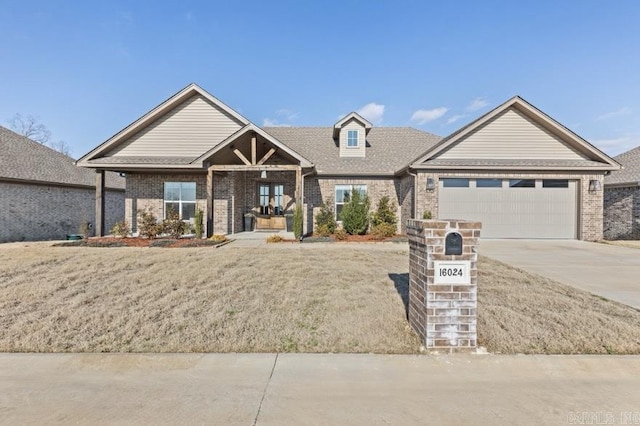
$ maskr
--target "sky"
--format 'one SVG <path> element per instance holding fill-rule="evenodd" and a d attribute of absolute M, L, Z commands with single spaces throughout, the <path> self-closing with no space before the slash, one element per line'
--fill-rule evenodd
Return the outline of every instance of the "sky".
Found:
<path fill-rule="evenodd" d="M 291 1 L 63 1 L 0 0 L 0 125 L 8 126 L 8 120 L 17 113 L 35 116 L 52 131 L 53 139 L 66 141 L 74 158 L 80 157 L 192 82 L 197 84 L 258 125 L 331 126 L 343 115 L 356 110 L 378 126 L 412 126 L 444 137 L 515 95 L 522 97 L 611 156 L 640 145 L 640 0 L 490 1 Z"/>

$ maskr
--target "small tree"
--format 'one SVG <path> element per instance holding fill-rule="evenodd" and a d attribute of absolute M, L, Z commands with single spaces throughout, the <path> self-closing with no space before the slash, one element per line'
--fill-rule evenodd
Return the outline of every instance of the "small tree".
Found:
<path fill-rule="evenodd" d="M 329 202 L 322 204 L 318 213 L 315 220 L 316 227 L 318 234 L 325 236 L 331 234 L 332 234 L 336 231 L 337 225 L 335 218 L 335 213 L 331 207 Z"/>
<path fill-rule="evenodd" d="M 397 223 L 396 212 L 396 206 L 395 202 L 390 203 L 389 197 L 385 195 L 379 201 L 376 212 L 372 216 L 372 225 L 374 226 L 382 224 L 387 224 L 394 225 Z"/>
<path fill-rule="evenodd" d="M 162 224 L 158 223 L 157 217 L 149 210 L 143 211 L 138 211 L 138 229 L 141 236 L 145 236 L 150 239 L 153 239 L 162 232 Z"/>
<path fill-rule="evenodd" d="M 294 209 L 293 220 L 293 229 L 294 235 L 296 239 L 300 239 L 303 233 L 303 210 L 301 205 L 297 204 Z"/>
<path fill-rule="evenodd" d="M 201 209 L 197 209 L 195 215 L 195 221 L 194 225 L 195 233 L 196 238 L 202 238 L 203 232 L 203 212 Z"/>
<path fill-rule="evenodd" d="M 359 191 L 352 191 L 350 199 L 343 207 L 340 217 L 344 229 L 351 235 L 364 235 L 367 231 L 369 223 L 369 214 L 370 202 L 367 195 L 361 195 Z"/>

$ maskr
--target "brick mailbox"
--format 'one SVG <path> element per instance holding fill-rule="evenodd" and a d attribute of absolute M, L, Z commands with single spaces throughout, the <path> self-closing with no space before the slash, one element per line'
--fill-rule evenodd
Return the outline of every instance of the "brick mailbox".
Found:
<path fill-rule="evenodd" d="M 417 332 L 428 351 L 461 352 L 471 352 L 477 347 L 477 248 L 481 227 L 481 222 L 457 220 L 409 220 L 407 226 L 410 249 L 410 273 L 408 318 L 411 326 Z"/>

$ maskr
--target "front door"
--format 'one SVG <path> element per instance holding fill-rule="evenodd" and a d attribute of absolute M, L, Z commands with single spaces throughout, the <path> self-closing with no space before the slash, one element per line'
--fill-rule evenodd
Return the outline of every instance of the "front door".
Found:
<path fill-rule="evenodd" d="M 259 214 L 257 218 L 256 227 L 259 229 L 285 229 L 284 208 L 284 185 L 280 183 L 260 183 L 258 188 L 259 200 Z"/>

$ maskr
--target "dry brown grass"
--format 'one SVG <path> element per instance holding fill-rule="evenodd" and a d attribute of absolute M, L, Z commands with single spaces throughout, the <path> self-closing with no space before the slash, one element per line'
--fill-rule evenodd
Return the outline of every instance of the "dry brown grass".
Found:
<path fill-rule="evenodd" d="M 421 343 L 407 325 L 403 300 L 408 290 L 408 251 L 404 245 L 273 245 L 263 248 L 193 248 L 189 249 L 49 247 L 38 243 L 32 247 L 0 245 L 0 351 L 93 352 L 270 352 L 274 351 L 416 353 Z M 480 263 L 479 312 L 479 342 L 492 352 L 513 353 L 640 353 L 640 312 L 483 258 Z"/>
<path fill-rule="evenodd" d="M 506 353 L 544 353 L 563 354 L 590 353 L 635 354 L 640 353 L 640 312 L 632 308 L 553 281 L 545 278 L 527 273 L 489 258 L 481 258 L 479 274 L 478 307 L 478 325 L 479 343 L 491 352 Z"/>
<path fill-rule="evenodd" d="M 624 247 L 640 249 L 640 241 L 638 240 L 617 240 L 615 241 L 603 241 L 603 243 L 607 244 L 620 246 Z"/>

